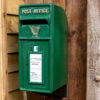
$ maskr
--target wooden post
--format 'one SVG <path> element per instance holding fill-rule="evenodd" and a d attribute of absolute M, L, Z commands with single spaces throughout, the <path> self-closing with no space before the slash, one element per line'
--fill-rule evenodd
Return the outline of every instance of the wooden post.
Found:
<path fill-rule="evenodd" d="M 0 100 L 7 100 L 7 93 L 8 95 L 7 86 L 8 88 L 7 79 L 7 46 L 6 43 L 7 45 L 6 41 L 7 43 L 6 29 L 6 20 L 5 7 L 6 9 L 5 4 L 5 0 L 0 0 Z"/>
<path fill-rule="evenodd" d="M 65 0 L 67 1 L 66 4 L 66 11 L 68 19 L 69 31 L 69 35 L 68 39 L 69 38 L 68 45 L 69 49 L 68 47 L 68 77 L 69 75 L 68 80 L 68 99 L 71 100 L 86 100 L 86 31 L 87 33 L 86 28 L 86 14 L 87 0 Z"/>
<path fill-rule="evenodd" d="M 87 100 L 100 100 L 100 0 L 88 0 L 87 18 L 87 31 L 88 33 L 87 38 L 88 36 L 87 41 L 87 48 L 88 46 L 87 51 Z"/>

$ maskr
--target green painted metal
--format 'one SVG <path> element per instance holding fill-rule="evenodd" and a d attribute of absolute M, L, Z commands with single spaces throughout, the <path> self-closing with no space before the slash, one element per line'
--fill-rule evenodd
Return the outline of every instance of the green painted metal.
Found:
<path fill-rule="evenodd" d="M 67 66 L 68 56 L 67 54 L 68 50 L 68 40 L 67 42 L 68 34 L 68 28 L 66 15 L 63 9 L 63 8 L 60 7 L 53 4 L 32 4 L 30 5 L 21 5 L 19 8 L 19 74 L 20 90 L 36 92 L 43 93 L 52 93 L 59 88 L 67 84 L 67 70 L 68 64 Z M 41 69 L 37 69 L 33 70 L 33 73 L 30 68 L 33 68 L 37 67 Z M 36 58 L 34 56 L 35 53 L 38 56 L 42 58 Z M 38 47 L 37 51 L 35 51 L 34 47 Z M 39 74 L 35 72 L 37 70 L 37 72 L 40 71 Z M 31 58 L 31 54 L 32 56 L 34 58 Z M 31 81 L 31 79 L 32 77 L 33 81 Z M 38 80 L 38 81 L 35 80 L 39 79 Z M 32 65 L 29 64 L 34 64 Z M 35 65 L 36 62 L 36 66 Z"/>

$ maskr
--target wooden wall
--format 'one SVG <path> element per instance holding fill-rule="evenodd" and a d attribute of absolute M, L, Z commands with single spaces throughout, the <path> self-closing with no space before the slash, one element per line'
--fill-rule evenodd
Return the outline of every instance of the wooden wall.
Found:
<path fill-rule="evenodd" d="M 87 100 L 100 100 L 100 0 L 88 0 L 87 18 L 87 33 L 88 31 L 87 38 L 88 36 L 87 47 L 88 47 L 87 50 Z"/>
<path fill-rule="evenodd" d="M 0 100 L 7 100 L 8 93 L 7 89 L 8 85 L 7 82 L 8 82 L 7 78 L 8 80 L 7 75 L 8 77 L 7 71 L 8 67 L 7 69 L 7 42 L 6 27 L 6 8 L 5 10 L 6 5 L 5 0 L 1 1 L 3 0 L 0 0 Z"/>
<path fill-rule="evenodd" d="M 24 1 L 22 0 L 6 0 L 6 15 L 7 13 L 6 20 L 7 18 L 6 25 L 7 41 L 7 49 L 8 57 L 7 55 L 8 61 L 8 100 L 24 100 L 24 96 L 23 92 L 19 91 L 19 75 L 18 70 L 19 72 L 18 67 L 18 7 L 20 4 L 24 4 Z"/>
<path fill-rule="evenodd" d="M 69 39 L 68 44 L 69 48 L 68 53 L 68 67 L 69 71 L 68 69 L 69 75 L 68 73 L 69 78 L 68 87 L 68 96 L 69 100 L 86 100 L 86 72 L 87 56 L 86 57 L 87 49 L 87 14 L 86 16 L 87 12 L 87 0 L 65 0 L 67 1 L 66 4 L 66 11 L 68 19 L 69 27 L 69 37 L 68 37 Z"/>
<path fill-rule="evenodd" d="M 2 27 L 1 25 L 0 27 L 2 34 L 0 34 L 0 40 L 1 38 L 0 44 L 3 44 L 1 45 L 0 46 L 0 72 L 2 76 L 0 76 L 0 81 L 1 83 L 3 78 L 3 83 L 1 84 L 5 87 L 4 88 L 0 86 L 0 95 L 2 98 L 2 100 L 47 100 L 86 100 L 86 33 L 87 35 L 86 26 L 86 18 L 87 4 L 87 0 L 25 0 L 25 2 L 22 0 L 2 0 L 3 2 L 6 1 L 5 5 L 4 7 L 6 8 L 5 12 L 2 12 L 0 11 L 0 14 L 2 13 L 2 17 L 1 14 L 0 17 L 0 22 L 2 22 L 2 25 L 4 24 L 6 28 L 2 29 Z M 67 92 L 67 96 L 66 98 L 62 98 L 60 99 L 53 96 L 48 96 L 41 94 L 26 92 L 28 93 L 19 91 L 19 87 L 18 68 L 18 5 L 23 4 L 25 3 L 27 4 L 36 3 L 53 3 L 62 7 L 63 7 L 67 15 L 69 27 L 68 48 L 68 81 L 67 88 L 68 86 Z M 5 9 L 1 7 L 0 10 Z M 3 23 L 2 21 L 3 19 L 4 21 Z M 2 61 L 2 57 L 4 57 L 3 59 Z M 1 4 L 1 0 L 0 2 Z M 5 21 L 6 19 L 6 23 Z M 5 31 L 6 29 L 6 33 Z M 3 33 L 4 31 L 4 35 Z M 4 59 L 5 57 L 5 61 Z M 4 70 L 3 68 L 4 66 Z M 8 85 L 8 89 L 7 87 Z"/>

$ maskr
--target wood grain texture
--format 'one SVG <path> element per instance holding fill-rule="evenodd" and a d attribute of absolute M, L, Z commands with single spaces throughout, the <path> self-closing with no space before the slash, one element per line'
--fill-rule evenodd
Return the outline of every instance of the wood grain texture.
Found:
<path fill-rule="evenodd" d="M 45 96 L 45 99 L 43 100 L 70 100 L 67 98 L 61 98 L 53 96 Z"/>
<path fill-rule="evenodd" d="M 8 73 L 9 73 L 13 72 L 18 71 L 19 67 L 18 66 L 18 53 L 11 53 L 13 54 L 8 54 Z"/>
<path fill-rule="evenodd" d="M 6 4 L 5 0 L 0 0 L 0 100 L 7 100 L 8 95 L 7 91 L 8 93 L 8 87 L 7 80 L 8 82 L 7 77 L 7 43 L 6 28 L 6 13 L 5 15 L 6 12 L 5 7 L 6 9 L 6 5 L 4 4 Z"/>
<path fill-rule="evenodd" d="M 18 32 L 18 7 L 20 4 L 24 4 L 24 0 L 7 0 L 7 8 L 6 6 L 7 14 L 8 14 L 7 17 L 7 23 L 6 21 L 7 29 L 6 27 L 7 32 L 5 32 L 9 35 L 7 35 L 8 53 L 8 74 L 9 72 L 8 77 L 8 100 L 27 100 L 24 95 L 23 92 L 22 92 L 18 90 L 17 91 L 15 90 L 19 88 L 19 78 L 18 74 L 19 76 L 18 72 L 15 71 L 18 71 L 18 52 L 17 54 L 18 50 L 18 34 L 17 36 Z"/>
<path fill-rule="evenodd" d="M 87 47 L 87 100 L 100 100 L 100 0 L 88 0 L 87 18 L 87 30 L 88 34 L 87 45 L 88 49 Z"/>
<path fill-rule="evenodd" d="M 0 0 L 0 34 L 1 32 L 0 37 L 0 45 L 1 43 L 0 48 L 0 84 L 1 82 L 0 89 L 0 94 L 1 100 L 5 99 L 4 98 L 3 94 L 4 94 L 3 88 L 4 90 L 3 85 L 3 77 L 4 79 L 3 73 L 2 60 L 2 51 L 3 53 L 2 48 L 2 33 L 3 35 L 2 24 L 3 24 L 2 21 L 2 15 L 3 17 L 2 12 L 3 14 L 2 10 L 3 10 L 2 6 L 2 2 Z"/>
<path fill-rule="evenodd" d="M 28 100 L 45 100 L 45 96 L 42 94 L 35 93 L 29 92 L 27 92 L 27 96 Z"/>
<path fill-rule="evenodd" d="M 18 35 L 8 35 L 7 38 L 8 43 L 8 47 L 7 50 L 8 48 L 8 53 L 14 53 L 18 52 Z"/>
<path fill-rule="evenodd" d="M 25 0 L 25 4 L 34 4 L 43 3 L 43 0 Z"/>
<path fill-rule="evenodd" d="M 65 1 L 67 0 L 45 0 L 42 2 L 47 3 L 52 3 L 56 5 L 60 6 L 65 9 L 66 2 L 65 4 Z"/>
<path fill-rule="evenodd" d="M 63 98 L 60 100 L 70 100 L 67 98 Z"/>
<path fill-rule="evenodd" d="M 24 4 L 24 0 L 6 0 L 7 2 L 6 1 L 6 6 L 7 14 L 19 15 L 18 14 L 18 6 L 22 4 Z"/>
<path fill-rule="evenodd" d="M 15 73 L 8 74 L 8 92 L 14 91 L 15 90 L 19 88 L 19 73 L 17 72 Z M 15 98 L 16 98 L 16 97 L 15 96 Z"/>
<path fill-rule="evenodd" d="M 14 34 L 18 34 L 18 16 L 14 16 L 8 15 L 7 18 L 7 30 L 6 28 L 7 32 L 7 33 Z"/>
<path fill-rule="evenodd" d="M 86 27 L 87 27 L 86 24 L 86 16 L 87 4 L 87 0 L 67 0 L 66 5 L 66 10 L 68 21 L 69 29 L 68 46 L 68 99 L 71 100 L 86 100 L 86 32 L 87 34 Z"/>
<path fill-rule="evenodd" d="M 23 92 L 19 90 L 18 90 L 8 93 L 8 100 L 24 100 Z"/>

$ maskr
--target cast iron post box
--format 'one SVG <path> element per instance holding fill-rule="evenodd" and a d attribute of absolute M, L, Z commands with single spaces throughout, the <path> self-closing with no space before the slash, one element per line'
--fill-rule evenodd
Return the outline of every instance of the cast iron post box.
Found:
<path fill-rule="evenodd" d="M 51 4 L 32 4 L 30 5 L 21 5 L 19 8 L 19 76 L 20 90 L 36 92 L 43 93 L 52 93 L 59 88 L 66 84 L 67 80 L 67 36 L 68 32 L 66 15 L 64 11 L 61 7 Z"/>

